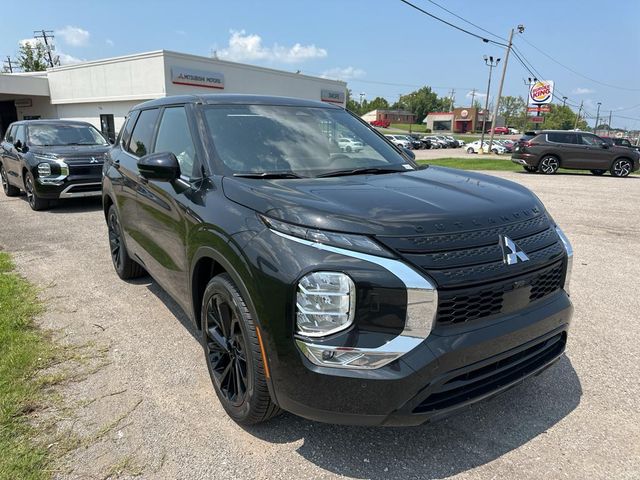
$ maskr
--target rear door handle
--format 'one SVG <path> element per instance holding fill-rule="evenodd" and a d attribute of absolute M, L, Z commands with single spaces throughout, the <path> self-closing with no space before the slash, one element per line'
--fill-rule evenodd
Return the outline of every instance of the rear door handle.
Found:
<path fill-rule="evenodd" d="M 119 169 L 120 169 L 121 165 L 120 166 L 120 161 L 119 159 L 115 159 L 114 158 L 113 163 L 114 168 Z"/>

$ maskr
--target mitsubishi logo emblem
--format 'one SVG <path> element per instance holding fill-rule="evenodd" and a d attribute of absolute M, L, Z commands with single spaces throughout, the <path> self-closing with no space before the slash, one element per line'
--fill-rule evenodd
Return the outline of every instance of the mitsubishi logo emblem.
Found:
<path fill-rule="evenodd" d="M 94 164 L 95 163 L 99 163 L 99 160 L 92 156 L 90 162 L 90 163 Z"/>
<path fill-rule="evenodd" d="M 512 265 L 521 262 L 529 261 L 529 257 L 515 244 L 513 240 L 508 237 L 504 235 L 499 235 L 499 243 L 502 250 L 503 256 L 503 262 L 508 265 Z"/>

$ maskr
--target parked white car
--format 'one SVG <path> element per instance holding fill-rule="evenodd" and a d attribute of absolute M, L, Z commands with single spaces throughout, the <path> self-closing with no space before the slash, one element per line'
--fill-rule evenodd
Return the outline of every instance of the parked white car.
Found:
<path fill-rule="evenodd" d="M 412 145 L 411 143 L 405 136 L 401 135 L 385 135 L 386 139 L 387 138 L 393 143 L 397 146 L 404 148 L 411 149 Z"/>
<path fill-rule="evenodd" d="M 513 128 L 509 128 L 509 134 L 520 134 L 520 131 L 517 129 Z"/>
<path fill-rule="evenodd" d="M 350 138 L 344 137 L 340 137 L 337 142 L 339 147 L 341 151 L 349 153 L 352 152 L 357 152 L 361 151 L 364 147 L 363 143 Z"/>
<path fill-rule="evenodd" d="M 466 145 L 466 149 L 467 153 L 478 153 L 480 149 L 481 145 L 480 139 Z M 506 153 L 506 149 L 502 146 L 498 144 L 493 143 L 491 147 L 491 151 L 496 154 L 502 154 Z M 483 145 L 483 151 L 489 151 L 489 143 L 485 141 Z"/>

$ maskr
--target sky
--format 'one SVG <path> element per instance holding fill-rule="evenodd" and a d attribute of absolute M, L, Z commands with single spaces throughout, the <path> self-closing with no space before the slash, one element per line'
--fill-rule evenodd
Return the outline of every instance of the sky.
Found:
<path fill-rule="evenodd" d="M 29 14 L 11 16 L 0 31 L 0 56 L 16 55 L 20 41 L 31 38 L 35 29 L 54 30 L 56 50 L 63 64 L 162 49 L 209 56 L 215 52 L 219 58 L 345 80 L 357 100 L 362 92 L 369 101 L 379 95 L 390 101 L 423 85 L 429 85 L 441 96 L 449 95 L 453 88 L 456 106 L 471 105 L 471 89 L 477 89 L 476 98 L 483 101 L 488 73 L 483 54 L 503 58 L 493 77 L 490 100 L 496 95 L 505 54 L 504 47 L 484 42 L 441 23 L 415 10 L 398 0 L 285 0 L 181 1 L 113 0 L 105 2 L 50 0 L 25 0 L 21 8 Z M 438 4 L 495 35 L 507 37 L 510 29 L 522 24 L 526 31 L 513 37 L 517 52 L 545 79 L 554 81 L 558 96 L 567 96 L 570 105 L 583 103 L 591 125 L 595 122 L 597 103 L 601 103 L 601 117 L 613 112 L 613 127 L 640 129 L 640 0 L 613 0 L 606 2 L 589 0 L 485 1 L 469 0 L 435 0 Z M 512 55 L 508 65 L 503 95 L 526 95 L 525 79 L 532 76 Z M 451 15 L 428 0 L 410 0 L 417 6 L 463 28 L 499 42 L 503 41 Z"/>

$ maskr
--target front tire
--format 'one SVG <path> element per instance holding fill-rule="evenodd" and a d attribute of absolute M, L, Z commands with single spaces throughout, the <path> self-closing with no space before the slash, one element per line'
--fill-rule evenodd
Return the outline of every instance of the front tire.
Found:
<path fill-rule="evenodd" d="M 25 180 L 25 190 L 30 208 L 35 211 L 40 211 L 45 210 L 49 208 L 50 204 L 48 200 L 43 199 L 36 194 L 34 187 L 34 179 L 33 175 L 28 171 Z"/>
<path fill-rule="evenodd" d="M 107 213 L 108 232 L 111 256 L 114 268 L 119 277 L 124 280 L 137 278 L 145 275 L 145 270 L 129 256 L 124 240 L 122 230 L 115 205 L 111 205 Z"/>
<path fill-rule="evenodd" d="M 542 173 L 550 175 L 550 174 L 554 174 L 558 171 L 560 164 L 558 157 L 548 155 L 542 158 L 539 164 L 538 170 Z"/>
<path fill-rule="evenodd" d="M 201 311 L 202 341 L 209 373 L 216 393 L 223 407 L 229 416 L 240 425 L 252 425 L 266 421 L 280 413 L 279 407 L 273 403 L 268 390 L 264 363 L 255 323 L 240 292 L 227 273 L 214 277 L 209 283 L 204 292 Z"/>
<path fill-rule="evenodd" d="M 629 175 L 632 171 L 633 167 L 631 160 L 624 158 L 615 161 L 612 166 L 610 172 L 612 176 L 619 177 L 625 177 Z"/>
<path fill-rule="evenodd" d="M 0 164 L 0 178 L 4 192 L 7 197 L 14 197 L 20 194 L 20 189 L 10 184 L 7 173 L 2 164 Z"/>
<path fill-rule="evenodd" d="M 470 148 L 466 148 L 468 149 L 466 150 L 468 154 L 472 154 L 475 153 L 473 148 L 469 147 Z"/>

